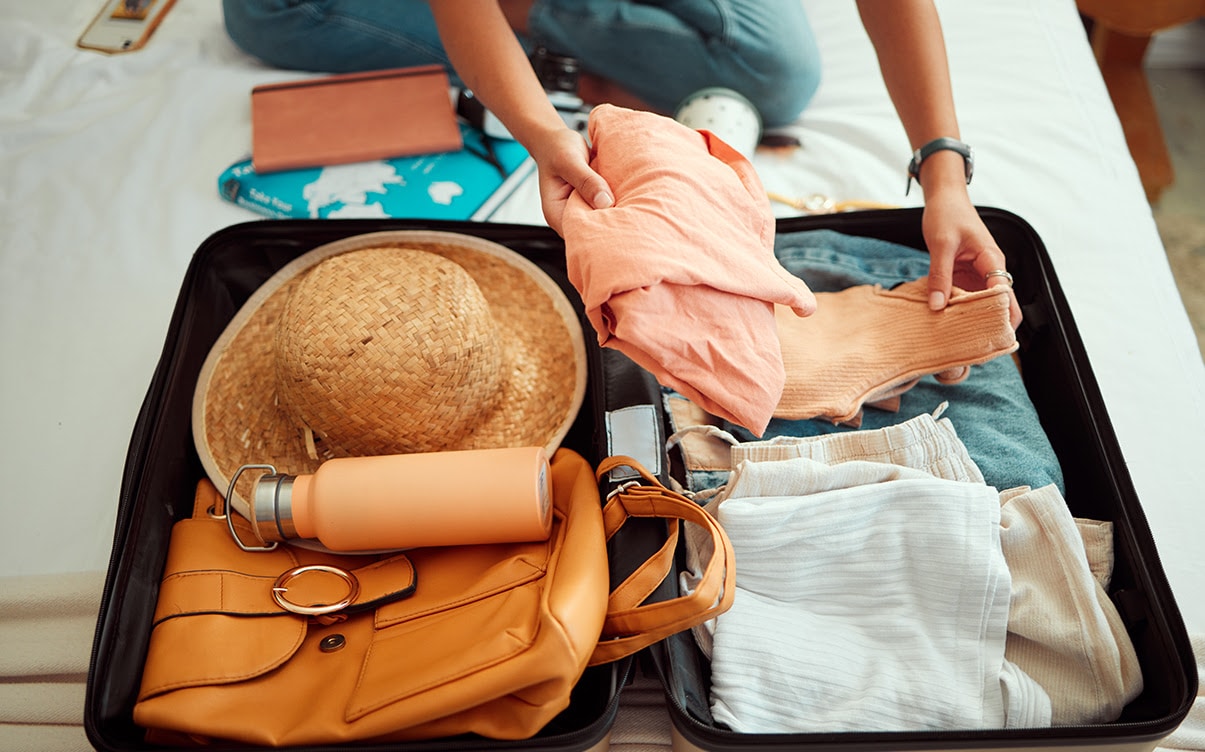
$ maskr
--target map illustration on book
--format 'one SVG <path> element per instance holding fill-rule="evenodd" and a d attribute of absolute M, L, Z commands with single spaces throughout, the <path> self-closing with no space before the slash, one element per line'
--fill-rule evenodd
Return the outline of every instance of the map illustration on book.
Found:
<path fill-rule="evenodd" d="M 255 173 L 249 158 L 229 166 L 218 179 L 219 192 L 224 199 L 271 218 L 416 218 L 450 220 L 486 220 L 535 166 L 523 146 L 515 141 L 488 137 L 472 127 L 462 124 L 463 150 L 262 174 Z"/>

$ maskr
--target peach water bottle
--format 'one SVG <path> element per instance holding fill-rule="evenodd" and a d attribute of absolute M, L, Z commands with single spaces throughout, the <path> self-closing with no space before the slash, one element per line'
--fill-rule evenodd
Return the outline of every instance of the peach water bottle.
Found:
<path fill-rule="evenodd" d="M 267 474 L 256 480 L 252 503 L 253 523 L 263 543 L 313 538 L 332 551 L 347 552 L 541 540 L 549 536 L 552 516 L 551 483 L 548 457 L 540 446 L 341 458 L 326 461 L 311 475 Z"/>

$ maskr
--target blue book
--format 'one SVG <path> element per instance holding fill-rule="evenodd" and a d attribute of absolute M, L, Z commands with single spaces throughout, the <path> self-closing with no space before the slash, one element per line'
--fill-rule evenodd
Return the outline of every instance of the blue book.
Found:
<path fill-rule="evenodd" d="M 219 194 L 225 199 L 271 218 L 417 218 L 447 220 L 488 220 L 494 211 L 535 168 L 534 162 L 518 141 L 488 137 L 475 128 L 461 125 L 464 147 L 458 151 L 261 174 L 256 173 L 249 158 L 229 166 L 218 179 Z"/>

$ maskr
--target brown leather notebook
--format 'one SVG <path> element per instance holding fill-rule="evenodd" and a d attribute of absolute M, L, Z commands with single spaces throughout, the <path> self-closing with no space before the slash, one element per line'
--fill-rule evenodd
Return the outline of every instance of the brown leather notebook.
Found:
<path fill-rule="evenodd" d="M 449 80 L 442 66 L 434 65 L 330 76 L 254 87 L 251 94 L 252 161 L 255 171 L 260 173 L 458 150 L 462 147 L 461 135 L 449 93 Z"/>

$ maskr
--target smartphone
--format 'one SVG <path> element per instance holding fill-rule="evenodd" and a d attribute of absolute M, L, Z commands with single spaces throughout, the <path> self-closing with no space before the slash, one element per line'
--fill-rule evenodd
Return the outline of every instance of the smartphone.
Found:
<path fill-rule="evenodd" d="M 175 0 L 105 0 L 100 12 L 93 20 L 76 43 L 80 48 L 115 53 L 134 51 L 142 48 L 168 11 L 174 4 Z"/>

